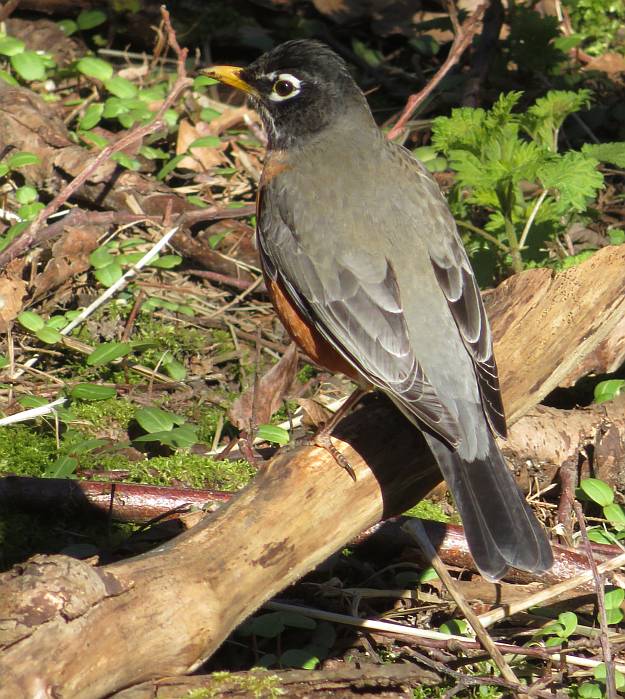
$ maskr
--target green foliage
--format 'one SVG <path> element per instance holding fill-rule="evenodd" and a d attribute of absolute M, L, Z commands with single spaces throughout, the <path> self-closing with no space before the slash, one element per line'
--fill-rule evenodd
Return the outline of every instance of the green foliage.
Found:
<path fill-rule="evenodd" d="M 625 22 L 625 2 L 621 0 L 563 0 L 563 4 L 567 9 L 572 24 L 580 39 L 581 48 L 591 55 L 599 55 L 608 50 L 617 48 L 623 52 L 622 38 L 619 37 L 622 27 Z M 619 40 L 621 45 L 615 45 Z"/>
<path fill-rule="evenodd" d="M 594 389 L 594 402 L 597 404 L 612 400 L 620 394 L 625 384 L 625 380 L 619 379 L 611 379 L 597 383 Z"/>
<path fill-rule="evenodd" d="M 460 224 L 471 215 L 487 218 L 482 230 L 468 221 L 464 226 L 482 237 L 481 246 L 486 245 L 498 258 L 498 267 L 521 271 L 528 263 L 546 264 L 548 260 L 542 247 L 547 240 L 555 240 L 576 219 L 583 218 L 603 183 L 603 176 L 598 169 L 599 159 L 617 159 L 625 149 L 625 144 L 616 143 L 602 149 L 587 148 L 559 153 L 557 149 L 559 131 L 567 116 L 587 106 L 589 102 L 589 91 L 582 90 L 578 92 L 551 91 L 523 111 L 517 110 L 522 94 L 517 91 L 501 95 L 490 110 L 465 108 L 453 110 L 451 117 L 437 117 L 433 124 L 432 145 L 447 157 L 456 177 L 451 203 Z M 469 241 L 468 249 L 475 251 L 475 244 Z"/>
<path fill-rule="evenodd" d="M 565 643 L 569 637 L 575 633 L 578 623 L 577 615 L 572 612 L 564 612 L 558 615 L 558 620 L 548 624 L 544 627 L 534 634 L 534 639 L 546 635 L 545 643 L 546 647 L 559 646 Z"/>

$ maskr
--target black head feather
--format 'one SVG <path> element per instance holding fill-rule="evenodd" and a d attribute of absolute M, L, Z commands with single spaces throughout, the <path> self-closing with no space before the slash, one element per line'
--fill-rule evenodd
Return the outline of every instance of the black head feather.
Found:
<path fill-rule="evenodd" d="M 241 78 L 251 86 L 257 94 L 252 98 L 261 115 L 268 135 L 269 145 L 272 149 L 286 148 L 315 136 L 355 103 L 366 108 L 366 100 L 351 76 L 343 59 L 321 42 L 309 40 L 294 40 L 282 44 L 264 54 L 242 71 Z M 290 92 L 289 82 L 293 88 Z"/>

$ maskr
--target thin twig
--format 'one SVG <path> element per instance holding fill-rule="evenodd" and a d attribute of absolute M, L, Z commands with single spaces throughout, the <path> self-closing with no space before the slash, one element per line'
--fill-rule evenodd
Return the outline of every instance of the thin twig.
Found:
<path fill-rule="evenodd" d="M 461 32 L 456 34 L 448 55 L 446 59 L 434 76 L 421 91 L 409 97 L 403 111 L 395 124 L 387 134 L 387 138 L 393 139 L 400 135 L 402 131 L 417 109 L 430 95 L 450 70 L 459 60 L 470 44 L 478 30 L 487 5 L 480 5 L 461 27 Z"/>
<path fill-rule="evenodd" d="M 505 253 L 509 253 L 510 251 L 509 247 L 496 238 L 495 236 L 469 222 L 461 220 L 456 220 L 456 224 L 461 227 L 463 227 L 479 235 L 495 245 Z"/>
<path fill-rule="evenodd" d="M 404 529 L 416 540 L 426 557 L 433 567 L 472 628 L 484 648 L 490 655 L 500 670 L 505 680 L 518 686 L 519 681 L 512 669 L 482 624 L 479 618 L 468 604 L 455 584 L 444 563 L 438 555 L 427 534 L 423 525 L 419 519 L 413 519 L 404 525 Z"/>
<path fill-rule="evenodd" d="M 486 613 L 479 615 L 481 623 L 485 626 L 489 626 L 508 617 L 534 606 L 542 605 L 573 589 L 577 588 L 593 579 L 593 571 L 590 570 L 556 584 L 533 595 L 529 595 L 522 600 L 510 603 Z M 619 568 L 625 564 L 625 552 L 598 565 L 597 570 L 602 574 Z"/>
<path fill-rule="evenodd" d="M 306 615 L 312 618 L 348 625 L 370 632 L 378 632 L 411 639 L 416 642 L 449 643 L 461 648 L 472 649 L 481 649 L 481 645 L 477 642 L 461 636 L 381 621 L 360 618 L 338 613 L 282 602 L 270 601 L 263 604 L 264 608 L 276 611 L 293 612 Z M 494 643 L 502 653 L 522 655 L 546 659 L 554 657 L 572 665 L 587 668 L 593 668 L 601 664 L 599 660 L 571 655 L 563 655 L 563 648 L 531 648 L 496 642 Z M 619 663 L 616 669 L 620 671 L 625 671 L 625 664 Z"/>
<path fill-rule="evenodd" d="M 588 537 L 587 532 L 584 515 L 580 504 L 577 500 L 573 500 L 573 505 L 580 529 L 581 536 L 588 559 L 590 568 L 594 579 L 596 591 L 598 611 L 598 616 L 601 632 L 600 639 L 603 656 L 606 667 L 606 683 L 607 699 L 616 699 L 617 695 L 614 671 L 614 666 L 610 644 L 605 603 L 604 584 L 603 577 L 599 572 L 597 564 L 594 558 Z"/>
<path fill-rule="evenodd" d="M 519 249 L 523 249 L 524 245 L 539 209 L 542 204 L 548 193 L 546 188 L 540 195 L 536 201 L 523 229 L 519 242 Z"/>

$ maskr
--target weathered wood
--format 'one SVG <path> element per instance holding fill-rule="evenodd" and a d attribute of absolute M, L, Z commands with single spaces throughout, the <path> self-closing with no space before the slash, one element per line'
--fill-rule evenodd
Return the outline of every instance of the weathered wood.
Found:
<path fill-rule="evenodd" d="M 98 697 L 151 678 L 188 672 L 208 657 L 237 625 L 266 600 L 326 558 L 365 528 L 413 503 L 439 478 L 418 434 L 383 399 L 373 399 L 339 425 L 337 445 L 358 474 L 355 484 L 323 449 L 304 448 L 282 454 L 261 471 L 253 483 L 234 500 L 189 531 L 148 554 L 97 569 L 62 557 L 39 557 L 1 577 L 0 610 L 0 697 Z M 492 295 L 491 311 L 506 402 L 513 419 L 529 409 L 608 334 L 625 313 L 625 248 L 605 249 L 583 264 L 555 277 L 544 271 L 525 273 L 506 283 Z"/>

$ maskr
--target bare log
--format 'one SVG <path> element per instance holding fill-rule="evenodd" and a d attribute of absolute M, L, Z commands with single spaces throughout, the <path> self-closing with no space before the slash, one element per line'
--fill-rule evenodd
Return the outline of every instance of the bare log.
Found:
<path fill-rule="evenodd" d="M 382 398 L 374 399 L 338 425 L 336 444 L 358 474 L 355 484 L 324 450 L 305 448 L 277 456 L 258 476 L 253 483 L 234 500 L 183 535 L 145 555 L 96 569 L 64 557 L 38 557 L 2 576 L 0 601 L 0 697 L 100 697 L 127 686 L 159 676 L 180 674 L 195 668 L 216 649 L 230 631 L 266 600 L 305 573 L 363 530 L 383 518 L 400 513 L 428 490 L 440 478 L 418 434 Z M 510 280 L 494 293 L 491 311 L 506 402 L 512 418 L 520 417 L 563 378 L 573 365 L 594 349 L 625 315 L 625 249 L 608 247 L 581 265 L 555 277 L 544 271 L 525 273 Z"/>

